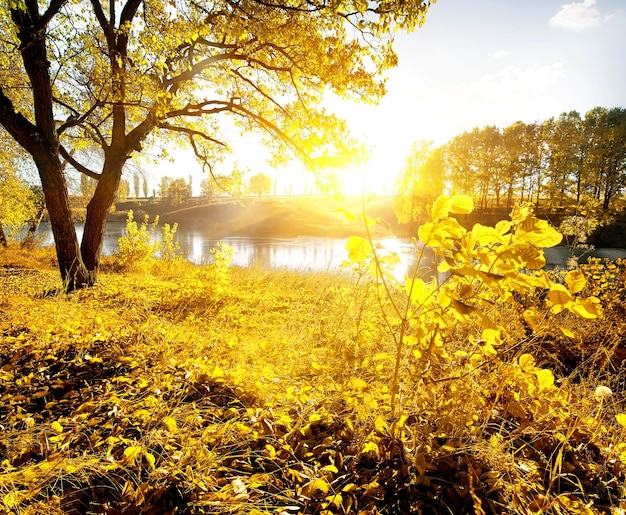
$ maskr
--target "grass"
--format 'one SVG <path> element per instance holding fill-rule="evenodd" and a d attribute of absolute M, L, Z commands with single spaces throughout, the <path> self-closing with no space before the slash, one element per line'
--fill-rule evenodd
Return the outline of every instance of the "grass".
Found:
<path fill-rule="evenodd" d="M 490 315 L 508 328 L 498 354 L 469 367 L 467 353 L 470 328 L 459 324 L 444 343 L 448 356 L 425 370 L 403 365 L 398 409 L 390 404 L 394 347 L 376 290 L 367 280 L 357 283 L 347 276 L 200 266 L 180 261 L 151 261 L 139 270 L 119 272 L 115 257 L 108 259 L 96 287 L 68 295 L 44 295 L 59 284 L 51 250 L 40 249 L 26 254 L 12 248 L 0 251 L 0 514 L 123 513 L 370 514 L 374 513 L 473 514 L 605 513 L 615 515 L 626 512 L 626 430 L 616 417 L 626 412 L 622 356 L 626 324 L 623 317 L 624 265 L 595 264 L 585 273 L 596 279 L 589 285 L 604 303 L 605 317 L 601 324 L 564 315 L 559 322 L 576 335 L 569 339 L 556 329 L 533 335 L 512 305 L 495 303 Z M 541 370 L 552 370 L 556 384 L 543 383 Z"/>

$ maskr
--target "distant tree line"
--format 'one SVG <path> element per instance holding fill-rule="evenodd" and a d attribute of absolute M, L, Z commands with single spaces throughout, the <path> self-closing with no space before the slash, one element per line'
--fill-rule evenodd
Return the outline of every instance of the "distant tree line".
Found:
<path fill-rule="evenodd" d="M 454 137 L 446 144 L 436 148 L 429 142 L 419 142 L 414 145 L 396 184 L 397 195 L 395 205 L 398 216 L 407 222 L 417 220 L 421 206 L 444 191 L 454 194 L 466 194 L 473 197 L 477 206 L 483 209 L 495 207 L 511 207 L 515 201 L 527 201 L 546 209 L 584 209 L 593 204 L 605 213 L 609 211 L 626 186 L 626 110 L 622 108 L 608 108 L 596 107 L 582 116 L 574 110 L 542 122 L 530 123 L 517 122 L 503 129 L 492 126 L 477 128 Z"/>

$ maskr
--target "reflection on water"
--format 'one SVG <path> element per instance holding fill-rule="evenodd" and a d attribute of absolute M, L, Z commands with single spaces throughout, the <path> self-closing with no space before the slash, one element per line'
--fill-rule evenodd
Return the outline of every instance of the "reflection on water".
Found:
<path fill-rule="evenodd" d="M 232 237 L 226 237 L 219 239 L 207 238 L 197 231 L 190 231 L 180 234 L 179 243 L 187 259 L 196 263 L 206 263 L 210 261 L 210 250 L 217 247 L 219 241 L 232 247 L 234 251 L 233 264 L 241 267 L 288 268 L 302 270 L 332 270 L 337 268 L 347 255 L 345 248 L 345 239 L 340 239 L 317 237 L 280 238 Z"/>
<path fill-rule="evenodd" d="M 240 236 L 217 239 L 197 228 L 185 228 L 179 226 L 176 237 L 184 257 L 195 263 L 202 264 L 211 262 L 211 249 L 216 248 L 219 241 L 228 244 L 234 249 L 233 264 L 242 267 L 257 267 L 265 269 L 273 269 L 285 268 L 306 271 L 335 271 L 347 257 L 345 246 L 347 238 L 332 238 L 305 236 L 294 238 L 277 238 Z M 416 250 L 412 242 L 407 239 L 388 238 L 379 242 L 380 252 L 395 252 L 400 256 L 401 262 L 395 266 L 394 275 L 400 279 L 413 272 L 417 264 Z M 110 255 L 118 250 L 118 240 L 124 233 L 126 223 L 118 220 L 107 223 L 103 245 L 103 255 Z M 548 269 L 564 265 L 567 258 L 567 247 L 558 247 L 544 250 Z M 613 259 L 626 257 L 626 249 L 594 249 L 589 255 L 597 257 Z M 41 224 L 38 235 L 42 245 L 53 245 L 53 238 L 48 224 Z M 427 276 L 432 274 L 432 253 L 426 252 L 420 264 L 420 275 Z M 83 226 L 77 225 L 77 236 L 82 238 Z M 587 261 L 585 255 L 580 262 Z"/>

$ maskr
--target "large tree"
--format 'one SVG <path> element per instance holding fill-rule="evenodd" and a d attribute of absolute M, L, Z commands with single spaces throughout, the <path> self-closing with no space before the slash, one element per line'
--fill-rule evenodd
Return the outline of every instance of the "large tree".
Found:
<path fill-rule="evenodd" d="M 397 63 L 390 36 L 395 29 L 411 29 L 423 22 L 430 0 L 149 0 L 5 0 L 0 8 L 0 123 L 32 157 L 40 175 L 55 241 L 60 270 L 68 289 L 89 285 L 96 279 L 105 224 L 127 161 L 154 137 L 186 141 L 200 159 L 209 165 L 226 142 L 220 128 L 235 123 L 246 129 L 261 129 L 273 140 L 278 140 L 308 159 L 332 155 L 334 143 L 344 142 L 343 125 L 319 107 L 327 90 L 343 96 L 375 101 L 385 92 L 380 72 Z M 67 162 L 76 170 L 99 181 L 87 208 L 85 227 L 80 247 L 72 223 L 65 172 Z M 97 170 L 75 158 L 86 148 L 99 155 Z"/>

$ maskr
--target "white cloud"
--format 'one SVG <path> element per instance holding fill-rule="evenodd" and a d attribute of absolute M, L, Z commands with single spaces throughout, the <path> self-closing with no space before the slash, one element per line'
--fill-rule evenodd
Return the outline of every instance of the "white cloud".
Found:
<path fill-rule="evenodd" d="M 510 55 L 511 54 L 509 51 L 502 50 L 495 52 L 493 55 L 494 58 L 498 59 L 503 58 Z"/>
<path fill-rule="evenodd" d="M 598 0 L 583 0 L 582 2 L 566 4 L 563 4 L 559 12 L 549 19 L 549 24 L 555 27 L 568 30 L 585 30 L 591 28 L 600 24 L 601 20 L 599 11 L 594 7 Z"/>

